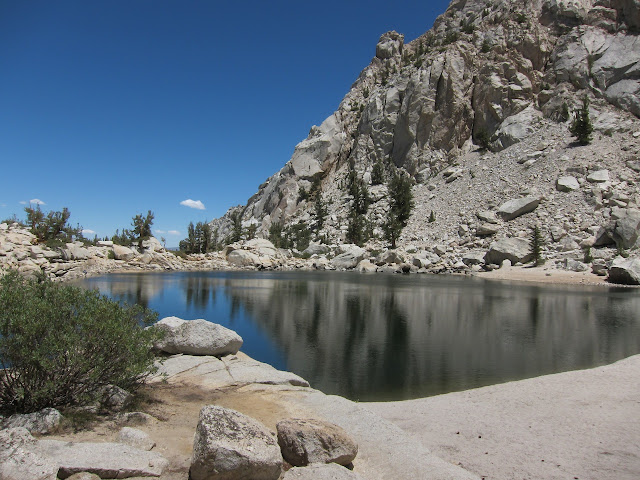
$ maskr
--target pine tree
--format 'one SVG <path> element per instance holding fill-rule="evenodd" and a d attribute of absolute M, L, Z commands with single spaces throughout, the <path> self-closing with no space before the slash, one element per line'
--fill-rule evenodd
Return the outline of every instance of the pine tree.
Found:
<path fill-rule="evenodd" d="M 587 94 L 583 98 L 583 103 L 582 107 L 574 112 L 574 117 L 570 127 L 571 134 L 575 136 L 580 144 L 585 145 L 589 144 L 592 140 L 593 126 L 590 119 L 589 112 L 589 100 Z"/>
<path fill-rule="evenodd" d="M 542 248 L 544 244 L 544 240 L 540 229 L 538 225 L 536 225 L 531 228 L 530 251 L 533 257 L 534 266 L 538 266 L 544 264 L 545 261 L 542 255 Z"/>
<path fill-rule="evenodd" d="M 280 248 L 284 248 L 283 227 L 282 223 L 278 222 L 275 222 L 270 225 L 268 238 L 275 247 Z"/>
<path fill-rule="evenodd" d="M 372 169 L 371 176 L 371 181 L 372 185 L 379 185 L 384 183 L 384 166 L 381 160 L 377 160 L 374 164 Z"/>
<path fill-rule="evenodd" d="M 355 163 L 352 158 L 349 164 L 349 169 L 347 179 L 347 191 L 353 198 L 349 213 L 349 222 L 346 234 L 346 240 L 351 243 L 361 246 L 368 240 L 365 227 L 366 222 L 365 218 L 371 201 L 367 186 L 363 179 L 359 178 L 355 169 Z"/>
<path fill-rule="evenodd" d="M 389 208 L 387 221 L 382 226 L 386 237 L 391 243 L 391 248 L 396 248 L 396 242 L 403 229 L 407 224 L 414 206 L 413 195 L 411 187 L 411 181 L 409 177 L 396 172 L 391 179 L 388 186 Z"/>
<path fill-rule="evenodd" d="M 365 227 L 365 223 L 364 216 L 352 210 L 349 219 L 348 227 L 346 233 L 346 241 L 359 246 L 363 246 L 368 239 L 366 235 Z"/>
<path fill-rule="evenodd" d="M 152 234 L 151 229 L 152 224 L 153 226 L 154 215 L 149 209 L 146 216 L 139 214 L 133 217 L 132 222 L 133 230 L 130 232 L 131 236 L 131 241 L 137 241 L 140 248 L 142 246 L 141 242 L 149 238 Z"/>
<path fill-rule="evenodd" d="M 242 236 L 242 212 L 239 210 L 234 210 L 229 216 L 232 223 L 232 229 L 230 234 L 228 238 L 228 243 L 232 243 L 240 241 Z"/>
<path fill-rule="evenodd" d="M 322 198 L 320 191 L 318 190 L 315 195 L 315 229 L 316 235 L 319 235 L 320 230 L 323 228 L 325 219 L 328 214 L 328 210 L 326 205 Z"/>

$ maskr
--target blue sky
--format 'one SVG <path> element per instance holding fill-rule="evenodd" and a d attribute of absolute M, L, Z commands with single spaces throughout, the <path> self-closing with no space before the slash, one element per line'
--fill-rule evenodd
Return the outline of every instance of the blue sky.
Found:
<path fill-rule="evenodd" d="M 0 1 L 0 220 L 15 214 L 24 219 L 23 202 L 42 200 L 44 210 L 70 209 L 72 222 L 103 236 L 112 235 L 117 228 L 130 227 L 132 215 L 154 211 L 154 229 L 173 246 L 186 235 L 186 224 L 220 217 L 230 206 L 245 203 L 259 185 L 288 161 L 296 144 L 307 136 L 310 126 L 320 123 L 335 110 L 361 70 L 372 60 L 379 35 L 395 28 L 408 42 L 428 30 L 449 4 L 443 1 L 342 1 L 306 2 L 295 1 L 243 2 L 136 0 L 91 1 Z"/>

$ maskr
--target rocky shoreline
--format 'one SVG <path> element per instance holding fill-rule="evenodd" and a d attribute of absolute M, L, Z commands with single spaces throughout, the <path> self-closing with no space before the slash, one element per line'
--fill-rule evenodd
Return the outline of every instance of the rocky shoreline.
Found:
<path fill-rule="evenodd" d="M 470 274 L 490 278 L 513 279 L 570 283 L 604 283 L 605 279 L 613 283 L 636 285 L 640 283 L 640 260 L 618 256 L 615 248 L 599 248 L 589 263 L 549 253 L 549 258 L 542 268 L 519 268 L 531 261 L 530 246 L 525 238 L 500 238 L 490 244 L 487 251 L 466 252 L 439 245 L 402 246 L 394 250 L 370 247 L 366 249 L 353 245 L 328 245 L 312 243 L 302 252 L 277 248 L 266 239 L 255 239 L 234 243 L 217 252 L 185 255 L 167 250 L 154 236 L 142 242 L 141 246 L 124 247 L 103 240 L 92 246 L 77 241 L 53 248 L 38 244 L 34 235 L 19 225 L 2 223 L 0 227 L 0 271 L 14 269 L 26 276 L 45 275 L 55 281 L 64 281 L 116 272 L 198 271 L 214 270 L 350 270 L 365 273 Z"/>
<path fill-rule="evenodd" d="M 640 374 L 640 355 L 604 367 L 564 373 L 410 401 L 382 403 L 357 403 L 313 389 L 304 379 L 252 359 L 240 352 L 237 334 L 208 322 L 169 317 L 158 323 L 168 334 L 156 348 L 173 353 L 167 355 L 143 391 L 144 401 L 134 407 L 125 400 L 112 403 L 110 413 L 98 417 L 89 429 L 72 429 L 53 408 L 36 414 L 0 419 L 0 477 L 9 480 L 54 480 L 61 478 L 96 480 L 103 478 L 155 478 L 166 480 L 205 478 L 316 479 L 408 479 L 425 478 L 473 480 L 484 478 L 563 478 L 567 475 L 583 478 L 616 479 L 636 478 L 640 470 L 637 381 Z M 205 354 L 192 355 L 194 348 Z"/>
<path fill-rule="evenodd" d="M 151 328 L 163 328 L 167 334 L 155 348 L 165 352 L 178 352 L 165 357 L 144 391 L 144 411 L 133 411 L 125 395 L 88 429 L 75 430 L 65 426 L 65 419 L 53 409 L 29 415 L 16 415 L 0 421 L 0 478 L 7 480 L 34 480 L 124 478 L 154 477 L 163 480 L 186 479 L 350 479 L 425 478 L 427 474 L 443 479 L 480 480 L 477 476 L 442 460 L 405 436 L 399 428 L 375 415 L 356 403 L 337 396 L 329 396 L 310 387 L 306 381 L 293 373 L 283 372 L 240 353 L 237 334 L 212 323 L 196 320 L 186 321 L 170 316 Z M 194 348 L 203 354 L 189 354 Z"/>

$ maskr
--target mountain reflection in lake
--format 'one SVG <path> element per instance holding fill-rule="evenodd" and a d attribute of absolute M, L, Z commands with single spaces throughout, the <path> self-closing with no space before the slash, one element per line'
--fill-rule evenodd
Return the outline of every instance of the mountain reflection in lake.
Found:
<path fill-rule="evenodd" d="M 605 364 L 640 352 L 640 292 L 634 289 L 589 287 L 515 285 L 461 277 L 340 273 L 330 272 L 176 272 L 172 273 L 118 274 L 84 280 L 81 284 L 123 301 L 140 303 L 159 311 L 161 317 L 174 315 L 185 319 L 204 318 L 236 330 L 244 339 L 243 351 L 254 358 L 297 373 L 321 391 L 359 400 L 397 400 L 432 395 L 562 371 Z"/>

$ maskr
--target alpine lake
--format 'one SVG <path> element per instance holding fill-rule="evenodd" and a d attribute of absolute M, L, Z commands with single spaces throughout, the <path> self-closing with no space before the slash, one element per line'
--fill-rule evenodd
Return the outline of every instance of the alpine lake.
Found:
<path fill-rule="evenodd" d="M 457 276 L 433 275 L 363 274 L 347 272 L 213 272 L 130 273 L 114 274 L 73 282 L 122 302 L 137 303 L 158 311 L 159 317 L 176 316 L 185 319 L 203 318 L 237 331 L 245 339 L 241 350 L 255 359 L 298 374 L 323 392 L 361 401 L 381 401 L 411 399 L 559 372 L 607 364 L 640 352 L 640 290 L 620 287 L 517 284 Z"/>

